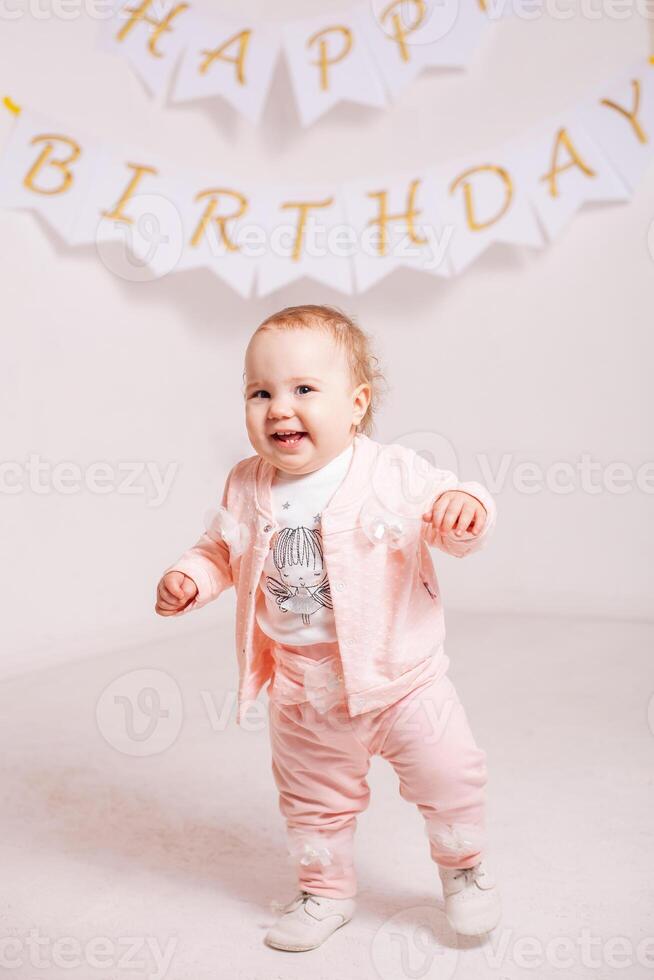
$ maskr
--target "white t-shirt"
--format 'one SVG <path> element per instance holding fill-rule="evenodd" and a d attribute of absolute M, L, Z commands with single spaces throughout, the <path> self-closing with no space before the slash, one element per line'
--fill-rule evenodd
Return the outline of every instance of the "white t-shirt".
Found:
<path fill-rule="evenodd" d="M 280 642 L 295 645 L 332 642 L 337 640 L 327 570 L 323 560 L 321 528 L 321 511 L 326 507 L 348 471 L 353 452 L 353 442 L 345 450 L 320 469 L 307 474 L 291 475 L 277 469 L 271 486 L 274 520 L 280 526 L 271 540 L 271 547 L 265 562 L 256 597 L 256 615 L 259 626 L 266 635 Z"/>

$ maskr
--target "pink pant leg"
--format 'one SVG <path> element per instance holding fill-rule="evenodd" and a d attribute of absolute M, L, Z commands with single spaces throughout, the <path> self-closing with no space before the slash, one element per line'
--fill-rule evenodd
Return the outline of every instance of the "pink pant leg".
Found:
<path fill-rule="evenodd" d="M 401 797 L 416 804 L 425 819 L 425 830 L 430 841 L 431 858 L 439 865 L 450 867 L 471 867 L 481 859 L 485 835 L 485 789 L 487 781 L 486 753 L 477 746 L 455 688 L 446 674 L 415 690 L 388 709 L 392 714 L 379 754 L 390 762 L 399 776 Z"/>
<path fill-rule="evenodd" d="M 299 887 L 315 894 L 336 898 L 353 897 L 358 889 L 353 858 L 353 841 L 357 815 L 368 807 L 370 791 L 366 778 L 370 764 L 370 753 L 356 737 L 345 704 L 339 705 L 321 715 L 311 704 L 279 704 L 272 700 L 268 703 L 273 776 L 279 792 L 279 807 L 286 820 L 289 848 L 295 859 Z"/>

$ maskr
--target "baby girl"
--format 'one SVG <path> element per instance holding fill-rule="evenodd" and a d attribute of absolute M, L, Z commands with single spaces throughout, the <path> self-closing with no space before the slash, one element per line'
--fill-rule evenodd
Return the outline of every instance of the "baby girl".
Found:
<path fill-rule="evenodd" d="M 354 915 L 357 883 L 353 860 L 353 839 L 358 815 L 368 806 L 370 791 L 366 778 L 373 755 L 388 759 L 398 776 L 400 796 L 417 805 L 441 881 L 447 920 L 460 935 L 490 932 L 501 918 L 498 890 L 487 864 L 485 829 L 486 753 L 478 747 L 448 672 L 443 611 L 430 545 L 460 558 L 485 545 L 496 518 L 495 502 L 481 483 L 461 483 L 453 472 L 435 468 L 419 453 L 402 444 L 382 444 L 369 437 L 383 379 L 367 335 L 346 315 L 332 307 L 307 305 L 284 309 L 265 320 L 252 335 L 245 354 L 244 391 L 246 431 L 255 454 L 239 461 L 228 474 L 221 503 L 199 541 L 166 570 L 158 585 L 156 611 L 167 617 L 204 606 L 233 584 L 237 593 L 236 638 L 239 675 L 237 724 L 266 682 L 272 768 L 298 888 L 264 938 L 270 947 L 298 951 L 316 948 Z"/>

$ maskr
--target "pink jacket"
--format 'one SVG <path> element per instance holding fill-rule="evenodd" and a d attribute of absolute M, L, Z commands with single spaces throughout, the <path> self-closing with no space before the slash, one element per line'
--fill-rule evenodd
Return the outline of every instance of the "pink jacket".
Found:
<path fill-rule="evenodd" d="M 342 666 L 342 679 L 350 716 L 390 704 L 410 691 L 415 683 L 447 664 L 443 648 L 445 625 L 438 583 L 429 547 L 435 546 L 458 558 L 482 548 L 496 522 L 496 504 L 484 486 L 475 482 L 460 483 L 454 472 L 436 469 L 412 449 L 401 444 L 382 444 L 356 433 L 349 471 L 321 515 L 323 558 L 328 574 Z M 233 520 L 234 530 L 221 536 L 210 530 L 165 571 L 181 570 L 195 581 L 199 593 L 180 615 L 207 604 L 233 584 L 237 594 L 235 634 L 239 673 L 237 723 L 273 673 L 272 647 L 275 643 L 260 630 L 255 615 L 256 592 L 273 534 L 277 529 L 270 506 L 273 465 L 256 454 L 238 462 L 228 474 L 219 511 Z M 482 501 L 487 511 L 486 525 L 477 537 L 468 532 L 458 539 L 454 534 L 440 535 L 421 517 L 443 492 L 454 489 L 466 491 Z"/>

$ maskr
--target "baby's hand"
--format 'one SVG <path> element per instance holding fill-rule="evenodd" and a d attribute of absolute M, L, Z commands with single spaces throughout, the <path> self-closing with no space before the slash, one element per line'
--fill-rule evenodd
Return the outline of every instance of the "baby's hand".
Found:
<path fill-rule="evenodd" d="M 157 601 L 154 609 L 159 615 L 166 616 L 174 615 L 182 611 L 197 595 L 198 589 L 194 581 L 182 572 L 172 571 L 164 575 L 158 584 L 157 591 Z"/>
<path fill-rule="evenodd" d="M 441 494 L 431 510 L 423 514 L 423 519 L 432 523 L 435 529 L 442 534 L 446 534 L 456 527 L 455 534 L 460 537 L 466 530 L 474 535 L 479 535 L 486 521 L 487 513 L 485 507 L 478 499 L 463 491 L 451 490 Z"/>

